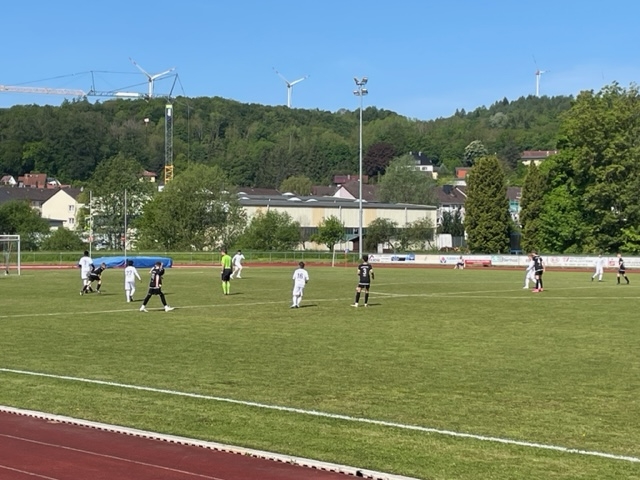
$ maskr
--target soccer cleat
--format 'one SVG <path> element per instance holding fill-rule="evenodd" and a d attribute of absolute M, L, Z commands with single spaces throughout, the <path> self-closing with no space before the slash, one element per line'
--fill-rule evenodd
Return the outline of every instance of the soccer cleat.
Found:
<path fill-rule="evenodd" d="M 290 308 L 295 308 L 298 306 L 294 305 L 291 305 Z"/>
<path fill-rule="evenodd" d="M 139 311 L 144 312 L 148 312 L 148 311 L 144 305 L 140 307 Z"/>
<path fill-rule="evenodd" d="M 166 313 L 167 312 L 174 310 L 174 307 L 170 307 L 169 305 L 165 305 L 164 309 Z"/>
<path fill-rule="evenodd" d="M 360 305 L 357 303 L 355 303 L 350 306 L 354 307 L 358 307 Z"/>
<path fill-rule="evenodd" d="M 538 293 L 541 291 L 537 289 L 533 289 L 532 292 L 533 293 Z"/>
<path fill-rule="evenodd" d="M 523 289 L 527 289 L 530 287 L 527 286 L 523 286 Z"/>
<path fill-rule="evenodd" d="M 368 307 L 368 303 L 367 305 L 365 302 L 364 307 Z"/>

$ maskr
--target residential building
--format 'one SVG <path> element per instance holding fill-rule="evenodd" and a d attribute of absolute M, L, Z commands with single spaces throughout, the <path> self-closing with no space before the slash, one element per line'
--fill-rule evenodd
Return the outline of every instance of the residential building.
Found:
<path fill-rule="evenodd" d="M 522 152 L 521 156 L 521 160 L 524 165 L 529 165 L 533 161 L 537 166 L 545 159 L 549 157 L 558 153 L 558 150 L 529 150 Z"/>
<path fill-rule="evenodd" d="M 430 174 L 435 180 L 438 175 L 435 170 L 435 166 L 432 160 L 427 157 L 422 151 L 416 152 L 409 151 L 409 155 L 415 160 L 415 165 L 414 170 L 415 170 Z"/>
<path fill-rule="evenodd" d="M 440 225 L 442 221 L 445 212 L 452 214 L 459 210 L 462 219 L 464 219 L 464 206 L 467 196 L 465 192 L 467 186 L 451 185 L 443 185 L 435 188 L 434 192 L 438 201 L 437 220 L 436 225 Z"/>
<path fill-rule="evenodd" d="M 18 200 L 27 202 L 33 209 L 39 213 L 41 217 L 47 219 L 54 230 L 59 226 L 72 230 L 76 229 L 76 214 L 82 206 L 77 200 L 82 189 L 74 188 L 37 188 L 33 187 L 27 188 L 12 187 L 0 186 L 0 204 L 6 202 Z"/>
<path fill-rule="evenodd" d="M 25 188 L 47 188 L 47 174 L 41 173 L 31 172 L 33 173 L 27 173 L 22 176 L 18 176 L 18 186 Z"/>
<path fill-rule="evenodd" d="M 0 178 L 0 185 L 13 186 L 11 187 L 16 186 L 18 182 L 16 180 L 12 175 L 5 175 Z"/>
<path fill-rule="evenodd" d="M 522 187 L 507 187 L 507 196 L 509 200 L 509 209 L 511 216 L 515 223 L 519 225 L 519 217 L 521 209 L 521 205 L 520 205 L 522 193 Z"/>

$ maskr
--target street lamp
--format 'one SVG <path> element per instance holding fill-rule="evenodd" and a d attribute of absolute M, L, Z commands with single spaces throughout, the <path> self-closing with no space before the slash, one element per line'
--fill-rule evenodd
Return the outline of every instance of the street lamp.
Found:
<path fill-rule="evenodd" d="M 368 78 L 363 76 L 360 80 L 354 76 L 354 80 L 357 87 L 353 93 L 360 98 L 359 127 L 359 195 L 358 199 L 359 205 L 359 258 L 361 259 L 363 255 L 363 175 L 363 97 L 368 94 L 368 90 L 363 87 L 367 84 Z"/>

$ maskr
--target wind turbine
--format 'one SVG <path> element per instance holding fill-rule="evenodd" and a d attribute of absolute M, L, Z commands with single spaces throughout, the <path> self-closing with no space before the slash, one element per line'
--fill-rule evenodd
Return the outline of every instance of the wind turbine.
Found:
<path fill-rule="evenodd" d="M 535 74 L 536 78 L 536 89 L 535 91 L 536 97 L 540 97 L 540 81 L 542 74 L 546 73 L 549 71 L 541 70 L 538 68 L 537 63 L 534 55 L 534 63 L 536 66 L 536 70 Z"/>
<path fill-rule="evenodd" d="M 307 75 L 294 81 L 290 82 L 279 72 L 274 68 L 273 69 L 278 76 L 284 81 L 287 87 L 287 107 L 291 109 L 291 104 L 292 88 L 295 84 L 299 83 L 309 77 L 309 75 Z"/>
<path fill-rule="evenodd" d="M 148 79 L 148 98 L 153 98 L 154 92 L 154 81 L 159 78 L 160 78 L 170 73 L 176 69 L 173 67 L 163 72 L 152 75 L 147 72 L 143 69 L 131 58 L 129 58 L 133 65 L 137 67 Z"/>

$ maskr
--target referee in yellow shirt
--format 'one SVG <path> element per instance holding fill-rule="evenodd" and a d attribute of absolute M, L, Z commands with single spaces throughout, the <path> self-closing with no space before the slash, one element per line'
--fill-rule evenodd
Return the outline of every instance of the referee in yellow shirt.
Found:
<path fill-rule="evenodd" d="M 224 295 L 230 295 L 230 280 L 232 272 L 232 258 L 228 254 L 226 249 L 221 249 L 221 264 L 222 272 L 221 270 L 222 289 Z"/>

